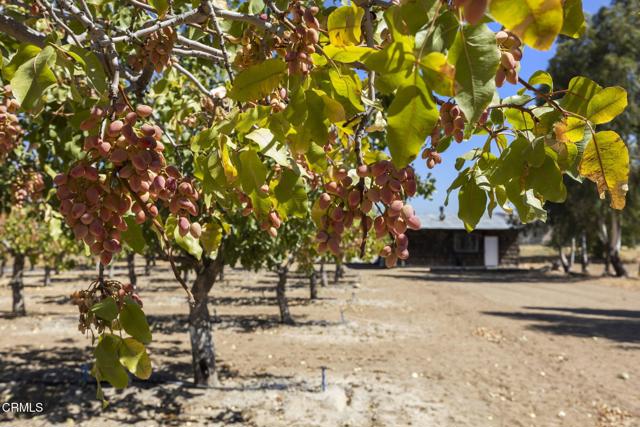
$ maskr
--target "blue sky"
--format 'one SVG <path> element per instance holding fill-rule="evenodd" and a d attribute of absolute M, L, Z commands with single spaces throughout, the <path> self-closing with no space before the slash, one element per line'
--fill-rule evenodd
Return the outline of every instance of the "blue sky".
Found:
<path fill-rule="evenodd" d="M 483 136 L 459 144 L 453 143 L 449 149 L 443 154 L 443 163 L 437 166 L 432 172 L 436 179 L 436 192 L 432 200 L 415 199 L 411 202 L 420 213 L 438 213 L 439 207 L 444 205 L 444 201 L 446 197 L 446 190 L 457 175 L 454 165 L 456 158 L 472 149 L 482 145 L 485 140 Z M 555 45 L 551 50 L 542 52 L 529 48 L 525 49 L 521 71 L 521 75 L 526 81 L 535 71 L 546 69 L 549 59 L 554 57 Z M 584 0 L 583 5 L 586 12 L 592 14 L 596 12 L 602 7 L 610 4 L 611 0 Z M 456 215 L 458 207 L 457 194 L 453 193 L 445 212 Z M 519 87 L 506 83 L 500 91 L 502 97 L 513 95 Z M 414 164 L 420 176 L 425 176 L 429 172 L 424 161 L 418 159 Z"/>

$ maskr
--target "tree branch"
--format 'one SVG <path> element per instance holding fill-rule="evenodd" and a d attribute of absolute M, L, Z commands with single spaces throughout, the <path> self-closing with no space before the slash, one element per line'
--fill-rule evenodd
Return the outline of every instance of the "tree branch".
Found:
<path fill-rule="evenodd" d="M 204 44 L 188 38 L 178 34 L 177 40 L 182 44 L 189 47 L 202 51 L 206 52 L 217 57 L 222 58 L 223 56 L 223 51 L 219 49 L 214 48 Z"/>
<path fill-rule="evenodd" d="M 171 53 L 181 56 L 194 57 L 201 58 L 209 60 L 216 62 L 223 60 L 222 56 L 217 56 L 210 53 L 204 52 L 199 50 L 189 49 L 173 48 Z"/>
<path fill-rule="evenodd" d="M 203 94 L 212 99 L 215 99 L 211 94 L 201 82 L 190 72 L 183 67 L 175 59 L 172 63 L 172 67 L 178 71 L 183 74 L 192 81 Z"/>
<path fill-rule="evenodd" d="M 0 13 L 0 30 L 5 34 L 18 41 L 32 44 L 44 48 L 46 45 L 45 36 L 41 33 L 34 30 L 10 17 Z"/>
<path fill-rule="evenodd" d="M 109 93 L 112 102 L 116 100 L 118 96 L 120 73 L 120 64 L 117 52 L 113 41 L 99 25 L 98 25 L 81 10 L 68 0 L 58 0 L 62 8 L 67 9 L 88 31 L 91 39 L 106 50 L 106 62 L 111 73 L 112 78 Z"/>
<path fill-rule="evenodd" d="M 223 57 L 224 65 L 229 77 L 231 83 L 235 82 L 234 81 L 234 74 L 232 69 L 230 65 L 229 56 L 225 44 L 224 35 L 219 26 L 217 14 L 213 5 L 210 0 L 208 0 L 202 3 L 204 4 L 211 17 L 211 21 L 213 22 L 214 28 L 220 41 L 220 45 Z"/>

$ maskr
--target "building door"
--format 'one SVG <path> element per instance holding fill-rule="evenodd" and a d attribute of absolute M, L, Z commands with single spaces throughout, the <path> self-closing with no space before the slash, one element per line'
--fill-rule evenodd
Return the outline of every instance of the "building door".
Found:
<path fill-rule="evenodd" d="M 485 267 L 497 267 L 499 264 L 499 240 L 497 236 L 484 236 L 484 259 Z"/>

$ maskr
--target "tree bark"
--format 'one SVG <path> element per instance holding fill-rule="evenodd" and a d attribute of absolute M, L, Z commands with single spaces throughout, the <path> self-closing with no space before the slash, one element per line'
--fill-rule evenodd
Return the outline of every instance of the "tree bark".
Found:
<path fill-rule="evenodd" d="M 4 272 L 6 265 L 6 258 L 2 257 L 0 260 L 0 278 L 4 276 Z"/>
<path fill-rule="evenodd" d="M 225 272 L 224 265 L 222 265 L 220 269 L 219 278 L 220 281 L 224 281 Z"/>
<path fill-rule="evenodd" d="M 51 272 L 52 268 L 48 265 L 45 265 L 44 270 L 44 275 L 43 284 L 46 288 L 47 287 L 51 285 Z"/>
<path fill-rule="evenodd" d="M 609 249 L 610 247 L 610 236 L 605 222 L 602 218 L 602 215 L 599 223 L 600 227 L 599 234 L 600 239 L 604 248 L 603 252 L 605 265 L 603 275 L 608 276 L 610 275 L 610 256 L 611 254 Z"/>
<path fill-rule="evenodd" d="M 151 258 L 148 254 L 146 257 L 145 255 L 145 275 L 148 276 L 150 275 L 151 265 Z"/>
<path fill-rule="evenodd" d="M 570 256 L 569 259 L 570 269 L 572 268 L 575 262 L 576 245 L 576 241 L 575 237 L 572 237 L 571 242 Z"/>
<path fill-rule="evenodd" d="M 561 245 L 559 248 L 559 255 L 560 263 L 565 273 L 568 274 L 570 271 L 571 267 L 569 261 L 566 256 L 562 247 Z"/>
<path fill-rule="evenodd" d="M 321 286 L 325 287 L 328 286 L 328 277 L 327 272 L 325 268 L 325 261 L 323 260 L 322 259 L 320 268 L 321 276 Z"/>
<path fill-rule="evenodd" d="M 14 316 L 25 316 L 26 312 L 24 292 L 24 284 L 23 277 L 25 265 L 25 256 L 22 254 L 14 254 L 14 260 L 12 276 L 10 284 L 12 289 L 13 298 L 12 311 Z"/>
<path fill-rule="evenodd" d="M 310 300 L 314 300 L 318 298 L 317 287 L 317 273 L 314 268 L 313 270 L 309 277 L 310 291 Z"/>
<path fill-rule="evenodd" d="M 581 236 L 581 263 L 582 273 L 587 274 L 588 272 L 589 258 L 586 232 L 583 232 Z"/>
<path fill-rule="evenodd" d="M 276 288 L 276 295 L 280 313 L 280 322 L 284 324 L 292 324 L 294 323 L 289 310 L 288 301 L 286 295 L 286 285 L 288 273 L 288 267 L 281 267 L 278 271 L 278 282 Z"/>
<path fill-rule="evenodd" d="M 344 269 L 342 263 L 342 261 L 336 261 L 336 265 L 334 275 L 334 284 L 338 284 L 340 280 L 344 275 Z"/>
<path fill-rule="evenodd" d="M 135 269 L 135 253 L 133 252 L 128 252 L 127 255 L 127 264 L 129 281 L 135 291 L 137 288 L 137 277 Z"/>
<path fill-rule="evenodd" d="M 196 272 L 196 278 L 192 287 L 195 304 L 190 308 L 189 317 L 189 328 L 192 356 L 192 366 L 194 374 L 194 383 L 200 386 L 209 387 L 215 385 L 217 378 L 215 368 L 215 352 L 210 315 L 208 307 L 208 295 L 215 282 L 222 264 L 222 258 L 218 257 L 215 261 L 204 257 Z"/>
<path fill-rule="evenodd" d="M 622 233 L 620 220 L 620 216 L 618 212 L 612 212 L 611 219 L 610 245 L 609 249 L 611 264 L 617 277 L 627 277 L 628 273 L 621 259 L 620 255 L 622 239 Z"/>

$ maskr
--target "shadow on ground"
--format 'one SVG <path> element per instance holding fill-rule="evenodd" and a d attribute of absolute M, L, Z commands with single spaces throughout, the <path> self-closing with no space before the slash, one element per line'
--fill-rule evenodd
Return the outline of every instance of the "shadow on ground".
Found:
<path fill-rule="evenodd" d="M 340 323 L 321 320 L 309 320 L 304 316 L 294 316 L 294 325 L 285 325 L 281 323 L 279 317 L 276 315 L 271 316 L 267 315 L 218 315 L 215 310 L 212 310 L 211 317 L 213 324 L 213 331 L 218 330 L 231 330 L 242 333 L 252 333 L 259 330 L 267 330 L 281 328 L 316 326 L 327 327 L 340 325 Z M 154 332 L 158 332 L 164 335 L 178 333 L 187 333 L 187 324 L 188 320 L 186 315 L 148 315 L 147 317 Z"/>
<path fill-rule="evenodd" d="M 45 410 L 37 416 L 50 424 L 62 423 L 72 418 L 76 425 L 90 421 L 107 420 L 122 421 L 123 416 L 128 424 L 156 419 L 163 425 L 184 425 L 185 420 L 180 417 L 184 409 L 181 403 L 210 391 L 195 386 L 190 382 L 191 368 L 188 363 L 164 363 L 156 367 L 152 377 L 146 381 L 132 380 L 129 387 L 119 394 L 107 385 L 103 385 L 110 406 L 107 411 L 101 411 L 99 402 L 95 399 L 96 385 L 88 370 L 91 353 L 90 348 L 80 349 L 70 342 L 69 346 L 58 346 L 42 350 L 29 347 L 15 349 L 9 352 L 0 352 L 0 394 L 2 401 L 43 403 Z M 240 375 L 218 360 L 218 373 L 221 383 L 213 389 L 219 392 L 277 390 L 295 389 L 305 391 L 314 391 L 307 383 L 288 376 L 277 376 L 268 374 Z M 226 408 L 213 409 L 204 420 L 216 425 L 232 425 L 245 426 L 252 425 L 242 412 Z M 155 351 L 156 355 L 175 356 L 176 352 L 181 353 L 185 350 L 170 347 Z M 0 414 L 0 424 L 9 425 L 11 419 L 8 414 Z M 18 417 L 28 418 L 34 415 L 22 414 Z"/>
<path fill-rule="evenodd" d="M 572 273 L 571 275 L 555 275 L 546 273 L 544 270 L 529 270 L 523 269 L 517 270 L 513 269 L 509 270 L 473 270 L 469 271 L 459 270 L 451 270 L 429 271 L 423 268 L 402 268 L 393 270 L 386 273 L 380 273 L 380 276 L 399 279 L 436 283 L 511 283 L 515 285 L 521 284 L 545 282 L 562 284 L 583 282 L 595 279 L 595 277 Z"/>
<path fill-rule="evenodd" d="M 568 335 L 589 338 L 594 337 L 603 338 L 618 342 L 635 344 L 640 343 L 640 311 L 628 310 L 611 310 L 580 308 L 554 307 L 523 307 L 523 311 L 510 312 L 490 311 L 482 312 L 483 314 L 531 322 L 527 327 L 528 329 L 558 335 Z"/>

